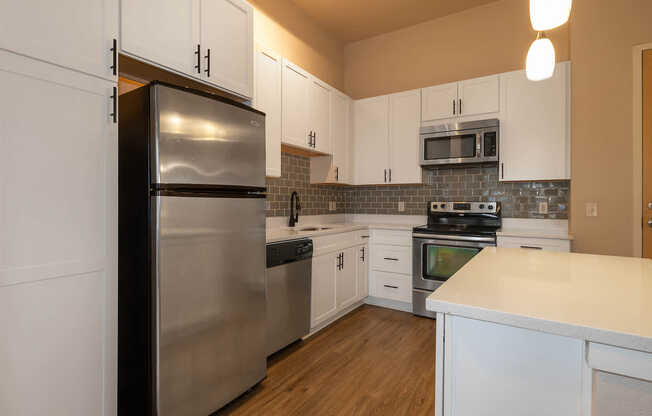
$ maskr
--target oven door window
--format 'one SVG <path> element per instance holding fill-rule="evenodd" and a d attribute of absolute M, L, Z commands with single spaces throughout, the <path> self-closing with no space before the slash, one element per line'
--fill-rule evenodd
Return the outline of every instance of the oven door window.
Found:
<path fill-rule="evenodd" d="M 425 160 L 451 159 L 454 158 L 472 158 L 476 157 L 476 134 L 465 134 L 443 137 L 424 138 L 424 156 Z"/>
<path fill-rule="evenodd" d="M 466 263 L 473 257 L 481 251 L 481 248 L 459 247 L 446 246 L 433 244 L 423 244 L 423 278 L 428 280 L 445 281 L 455 273 Z"/>

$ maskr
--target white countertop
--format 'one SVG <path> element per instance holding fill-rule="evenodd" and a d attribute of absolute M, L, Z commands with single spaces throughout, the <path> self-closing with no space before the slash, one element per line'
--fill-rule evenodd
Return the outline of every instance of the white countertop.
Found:
<path fill-rule="evenodd" d="M 643 351 L 652 352 L 652 260 L 635 258 L 504 248 L 486 248 L 426 299 L 426 309 L 476 319 L 530 329 Z"/>
<path fill-rule="evenodd" d="M 298 225 L 292 228 L 288 227 L 268 228 L 266 231 L 266 242 L 269 243 L 292 240 L 294 239 L 311 237 L 311 238 L 366 229 L 379 229 L 412 231 L 413 227 L 420 224 L 416 224 L 378 223 L 338 223 L 308 224 Z M 315 227 L 328 229 L 302 231 L 302 229 Z"/>

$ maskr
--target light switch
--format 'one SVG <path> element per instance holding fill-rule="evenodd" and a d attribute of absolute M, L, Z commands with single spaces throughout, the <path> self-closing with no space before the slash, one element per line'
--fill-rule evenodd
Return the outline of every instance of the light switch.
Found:
<path fill-rule="evenodd" d="M 589 217 L 597 217 L 598 215 L 598 203 L 596 202 L 586 202 L 585 205 L 586 216 Z"/>
<path fill-rule="evenodd" d="M 336 202 L 334 201 L 329 201 L 329 211 L 335 211 L 336 209 Z"/>
<path fill-rule="evenodd" d="M 398 204 L 398 211 L 400 212 L 404 212 L 405 210 L 405 202 L 403 201 L 399 201 Z"/>

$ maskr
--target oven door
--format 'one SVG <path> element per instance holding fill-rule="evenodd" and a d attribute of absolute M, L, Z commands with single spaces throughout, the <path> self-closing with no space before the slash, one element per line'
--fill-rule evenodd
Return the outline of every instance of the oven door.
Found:
<path fill-rule="evenodd" d="M 420 136 L 420 163 L 425 166 L 434 165 L 443 165 L 463 163 L 476 163 L 482 160 L 482 130 L 466 130 L 462 131 L 458 131 L 424 134 Z"/>
<path fill-rule="evenodd" d="M 448 235 L 437 235 L 413 234 L 413 288 L 433 291 L 454 274 L 465 264 L 485 247 L 496 245 L 495 238 L 491 237 Z"/>

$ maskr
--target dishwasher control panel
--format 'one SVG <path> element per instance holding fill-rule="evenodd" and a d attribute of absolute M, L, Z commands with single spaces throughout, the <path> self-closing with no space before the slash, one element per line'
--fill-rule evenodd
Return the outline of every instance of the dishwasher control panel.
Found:
<path fill-rule="evenodd" d="M 267 268 L 273 267 L 302 260 L 311 258 L 313 253 L 313 244 L 311 239 L 302 239 L 300 240 L 296 240 L 274 243 L 267 244 L 266 249 L 266 254 Z"/>

